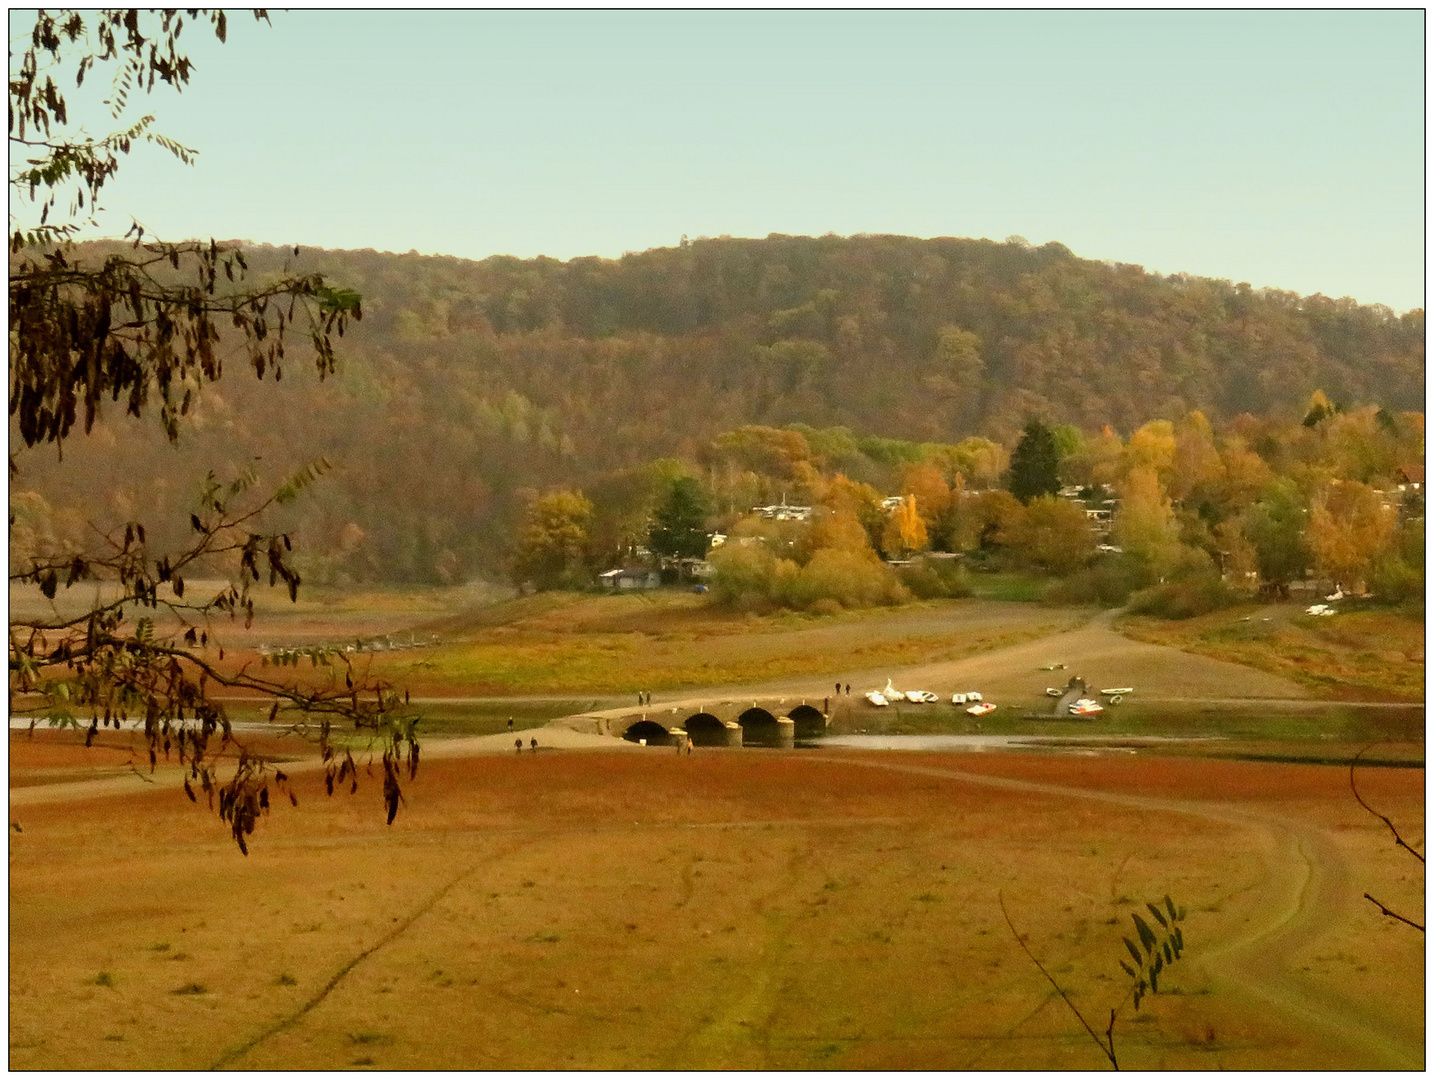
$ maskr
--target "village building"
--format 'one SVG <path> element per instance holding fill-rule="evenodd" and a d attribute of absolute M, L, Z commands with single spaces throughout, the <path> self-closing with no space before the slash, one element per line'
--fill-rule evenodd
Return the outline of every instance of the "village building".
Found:
<path fill-rule="evenodd" d="M 600 574 L 598 579 L 602 587 L 617 590 L 640 589 L 654 589 L 660 586 L 660 576 L 657 570 L 645 567 L 636 567 L 632 568 L 616 568 Z"/>

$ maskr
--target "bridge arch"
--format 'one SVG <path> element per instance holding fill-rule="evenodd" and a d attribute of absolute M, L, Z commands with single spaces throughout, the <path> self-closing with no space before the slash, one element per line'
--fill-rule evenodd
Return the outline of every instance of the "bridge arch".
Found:
<path fill-rule="evenodd" d="M 729 746 L 727 725 L 714 714 L 706 712 L 699 712 L 687 717 L 683 725 L 695 746 Z"/>
<path fill-rule="evenodd" d="M 773 713 L 759 706 L 753 706 L 740 714 L 736 720 L 742 730 L 744 746 L 752 745 L 761 746 L 777 746 L 781 744 L 781 730 L 778 719 Z"/>
<path fill-rule="evenodd" d="M 666 746 L 672 744 L 673 737 L 666 726 L 653 720 L 642 719 L 630 725 L 622 735 L 625 740 L 636 743 L 645 739 L 648 746 Z"/>
<path fill-rule="evenodd" d="M 826 718 L 821 711 L 810 705 L 802 704 L 792 709 L 787 715 L 794 723 L 794 736 L 798 739 L 808 739 L 820 736 L 826 732 Z"/>

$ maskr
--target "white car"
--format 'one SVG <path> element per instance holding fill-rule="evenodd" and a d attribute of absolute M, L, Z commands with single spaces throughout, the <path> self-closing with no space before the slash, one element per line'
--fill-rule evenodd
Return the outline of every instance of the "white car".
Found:
<path fill-rule="evenodd" d="M 923 690 L 913 690 L 906 692 L 905 696 L 908 701 L 912 703 L 933 703 L 939 700 L 938 696 L 931 692 Z"/>
<path fill-rule="evenodd" d="M 884 707 L 889 704 L 886 698 L 880 691 L 870 691 L 865 694 L 866 699 L 874 706 L 879 707 Z"/>
<path fill-rule="evenodd" d="M 958 693 L 952 695 L 952 704 L 960 706 L 967 704 L 967 695 L 963 693 Z"/>
<path fill-rule="evenodd" d="M 995 710 L 997 707 L 994 703 L 986 702 L 980 702 L 969 707 L 964 711 L 973 716 L 979 716 L 984 715 Z"/>
<path fill-rule="evenodd" d="M 982 701 L 982 697 L 981 693 L 973 691 L 968 691 L 965 696 L 968 702 L 978 702 Z"/>

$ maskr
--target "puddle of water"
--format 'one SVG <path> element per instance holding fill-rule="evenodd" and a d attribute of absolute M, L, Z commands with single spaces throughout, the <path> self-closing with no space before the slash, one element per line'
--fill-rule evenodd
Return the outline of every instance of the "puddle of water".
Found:
<path fill-rule="evenodd" d="M 1091 754 L 1105 751 L 1136 752 L 1137 746 L 1220 740 L 1209 737 L 1182 739 L 1153 736 L 1134 738 L 1113 738 L 1108 743 L 1086 736 L 974 735 L 835 735 L 809 740 L 799 740 L 796 745 L 802 748 L 846 747 L 864 749 L 921 751 L 976 752 L 996 750 L 1048 748 L 1067 748 L 1072 752 Z"/>

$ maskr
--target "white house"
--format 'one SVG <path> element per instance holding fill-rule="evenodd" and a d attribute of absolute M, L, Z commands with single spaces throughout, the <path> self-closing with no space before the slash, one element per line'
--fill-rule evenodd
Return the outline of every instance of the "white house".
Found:
<path fill-rule="evenodd" d="M 616 568 L 600 574 L 598 579 L 603 587 L 613 589 L 654 589 L 660 585 L 660 578 L 657 571 L 649 568 Z"/>

